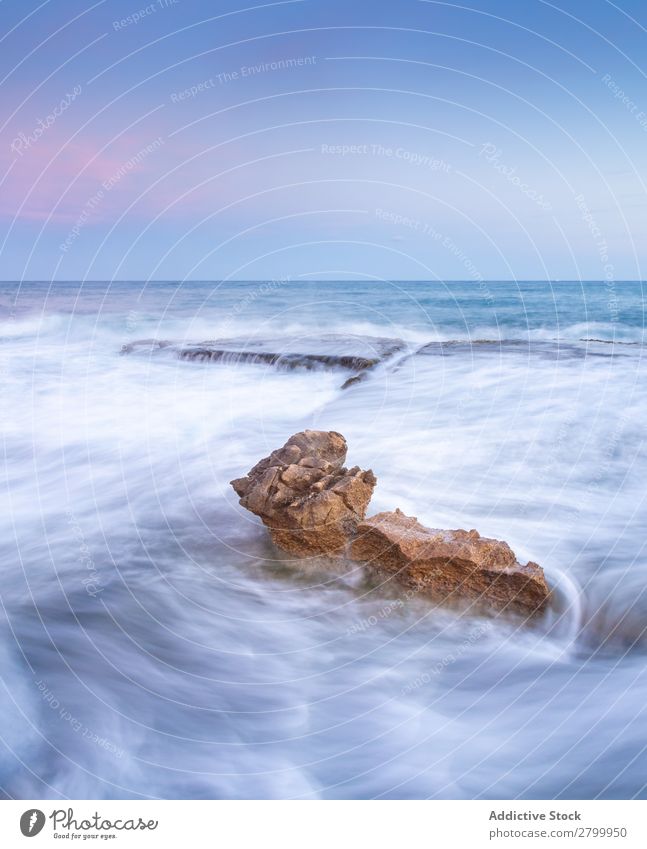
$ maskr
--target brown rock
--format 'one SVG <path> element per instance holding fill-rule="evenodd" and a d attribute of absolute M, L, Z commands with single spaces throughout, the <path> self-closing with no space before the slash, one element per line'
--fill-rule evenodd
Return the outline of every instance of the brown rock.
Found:
<path fill-rule="evenodd" d="M 397 510 L 379 514 L 369 519 L 364 518 L 376 481 L 372 471 L 344 468 L 347 450 L 346 440 L 340 433 L 307 430 L 291 437 L 284 446 L 256 464 L 246 476 L 231 482 L 243 506 L 260 517 L 269 530 L 275 544 L 297 556 L 345 554 L 351 539 L 350 556 L 366 565 L 368 571 L 398 582 L 437 601 L 463 601 L 482 602 L 492 609 L 519 612 L 529 616 L 542 610 L 547 603 L 549 592 L 542 569 L 536 563 L 520 564 L 506 542 L 481 537 L 477 531 L 429 529 Z"/>
<path fill-rule="evenodd" d="M 436 601 L 457 600 L 483 601 L 490 607 L 514 611 L 529 615 L 539 612 L 547 602 L 549 592 L 542 569 L 536 563 L 521 565 L 506 542 L 481 537 L 477 531 L 429 529 L 396 508 L 396 512 L 383 512 L 360 523 L 351 548 L 351 558 L 370 564 L 370 569 L 387 578 L 392 578 L 412 589 L 430 596 Z"/>
<path fill-rule="evenodd" d="M 274 543 L 287 551 L 300 555 L 324 554 L 329 555 L 342 554 L 360 522 L 364 517 L 377 479 L 371 471 L 362 471 L 357 466 L 347 470 L 343 465 L 347 451 L 346 441 L 340 433 L 307 430 L 292 436 L 285 445 L 255 465 L 246 476 L 231 482 L 243 506 L 260 517 L 269 530 Z"/>

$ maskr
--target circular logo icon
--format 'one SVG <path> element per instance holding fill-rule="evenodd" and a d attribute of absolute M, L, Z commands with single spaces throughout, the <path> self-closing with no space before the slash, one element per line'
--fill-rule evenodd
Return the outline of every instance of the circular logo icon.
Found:
<path fill-rule="evenodd" d="M 20 821 L 20 828 L 23 835 L 27 837 L 32 837 L 36 835 L 41 831 L 45 824 L 45 814 L 41 811 L 37 809 L 29 809 L 22 814 Z"/>

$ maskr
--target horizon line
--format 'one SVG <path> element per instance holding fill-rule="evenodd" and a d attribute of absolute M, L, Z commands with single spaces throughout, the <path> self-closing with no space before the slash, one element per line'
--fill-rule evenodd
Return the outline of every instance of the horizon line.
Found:
<path fill-rule="evenodd" d="M 139 278 L 102 278 L 94 279 L 72 278 L 51 280 L 45 279 L 36 279 L 22 280 L 15 278 L 0 279 L 0 284 L 11 283 L 27 284 L 32 283 L 90 283 L 223 283 L 273 283 L 277 284 L 300 283 L 360 283 L 365 284 L 398 283 L 429 283 L 434 284 L 457 283 L 466 283 L 477 286 L 483 283 L 573 283 L 577 284 L 588 283 L 599 283 L 611 286 L 620 283 L 643 283 L 647 281 L 640 278 L 623 278 L 610 281 L 599 278 L 574 279 L 564 278 L 541 279 L 535 278 L 484 278 L 480 280 L 472 280 L 456 278 L 437 279 L 421 278 L 411 278 L 375 279 L 371 280 L 340 278 L 331 279 L 319 278 L 310 279 L 265 277 L 261 278 L 238 279 L 230 278 L 197 279 L 189 278 L 155 278 L 151 279 Z"/>

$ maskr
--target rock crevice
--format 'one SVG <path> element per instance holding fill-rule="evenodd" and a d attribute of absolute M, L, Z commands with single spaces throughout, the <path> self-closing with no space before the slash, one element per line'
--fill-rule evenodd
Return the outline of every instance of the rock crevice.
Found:
<path fill-rule="evenodd" d="M 356 466 L 350 469 L 344 467 L 347 451 L 346 441 L 340 433 L 307 430 L 292 436 L 282 448 L 275 451 L 255 465 L 245 477 L 232 481 L 232 486 L 240 497 L 240 504 L 261 518 L 275 543 L 289 552 L 300 555 L 343 555 L 360 521 L 364 518 L 376 481 L 373 471 L 364 471 Z"/>

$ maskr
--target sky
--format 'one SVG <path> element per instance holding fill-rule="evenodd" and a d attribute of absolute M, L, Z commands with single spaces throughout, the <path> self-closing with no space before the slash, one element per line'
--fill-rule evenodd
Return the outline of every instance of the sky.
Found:
<path fill-rule="evenodd" d="M 288 0 L 266 3 L 194 0 L 0 0 L 0 277 L 5 280 L 310 279 L 606 280 L 646 279 L 647 236 L 647 7 L 642 0 L 440 2 L 436 0 Z"/>

